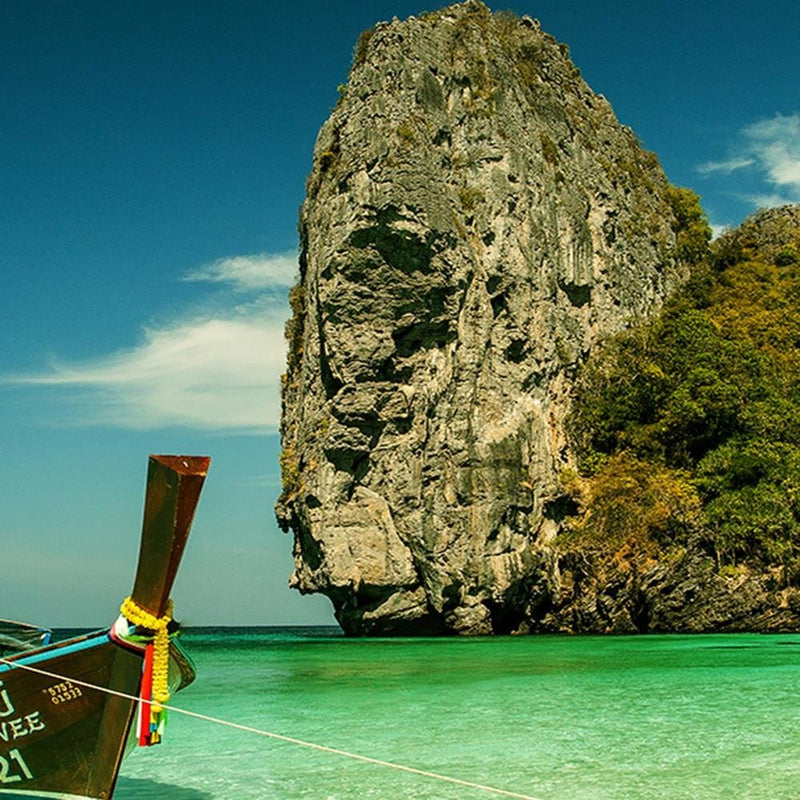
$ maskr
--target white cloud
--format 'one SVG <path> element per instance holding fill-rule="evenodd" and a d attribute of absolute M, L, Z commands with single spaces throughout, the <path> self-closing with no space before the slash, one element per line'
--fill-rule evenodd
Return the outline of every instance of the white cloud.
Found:
<path fill-rule="evenodd" d="M 791 195 L 791 193 L 782 194 L 773 192 L 774 193 L 754 193 L 745 195 L 745 198 L 750 201 L 755 208 L 773 208 L 798 202 L 798 198 Z"/>
<path fill-rule="evenodd" d="M 719 174 L 726 175 L 746 169 L 748 174 L 737 194 L 748 201 L 755 207 L 771 207 L 800 202 L 800 112 L 787 115 L 777 114 L 773 117 L 752 123 L 741 130 L 731 150 L 731 157 L 725 160 L 708 162 L 696 168 L 701 175 Z"/>
<path fill-rule="evenodd" d="M 731 226 L 727 224 L 711 224 L 712 234 L 712 239 L 716 239 L 724 233 L 730 230 Z"/>
<path fill-rule="evenodd" d="M 289 255 L 230 257 L 198 269 L 190 279 L 217 282 L 220 290 L 206 298 L 206 303 L 179 318 L 143 327 L 140 342 L 129 348 L 77 362 L 55 360 L 48 368 L 30 374 L 0 376 L 0 384 L 33 387 L 59 387 L 63 391 L 53 394 L 60 407 L 56 414 L 64 424 L 87 426 L 99 425 L 138 430 L 183 426 L 206 431 L 222 430 L 243 433 L 267 433 L 277 431 L 280 411 L 280 376 L 285 368 L 284 324 L 289 313 L 284 292 L 295 280 L 297 257 Z M 258 290 L 258 299 L 243 303 L 230 290 L 238 292 Z"/>
<path fill-rule="evenodd" d="M 33 375 L 5 378 L 6 383 L 73 388 L 79 392 L 77 424 L 91 425 L 98 424 L 131 429 L 145 430 L 174 426 L 186 426 L 198 429 L 264 433 L 277 429 L 280 408 L 279 379 L 285 363 L 283 317 L 268 319 L 260 315 L 249 317 L 195 319 L 155 329 L 145 329 L 142 342 L 133 348 L 81 363 L 55 363 L 48 371 Z"/>
<path fill-rule="evenodd" d="M 285 289 L 290 287 L 296 282 L 298 273 L 298 261 L 296 251 L 271 254 L 264 253 L 252 255 L 227 257 L 202 266 L 189 272 L 184 276 L 184 280 L 228 284 L 238 291 L 249 291 L 265 289 Z"/>
<path fill-rule="evenodd" d="M 725 174 L 729 174 L 734 171 L 753 165 L 755 162 L 753 158 L 743 157 L 739 157 L 723 161 L 711 161 L 697 167 L 697 171 L 703 174 L 708 174 L 716 172 L 721 172 Z"/>
<path fill-rule="evenodd" d="M 777 186 L 788 186 L 795 192 L 800 193 L 800 112 L 787 116 L 778 114 L 773 118 L 757 122 L 744 129 L 744 135 L 750 142 L 751 150 L 762 168 L 766 170 L 769 182 Z"/>

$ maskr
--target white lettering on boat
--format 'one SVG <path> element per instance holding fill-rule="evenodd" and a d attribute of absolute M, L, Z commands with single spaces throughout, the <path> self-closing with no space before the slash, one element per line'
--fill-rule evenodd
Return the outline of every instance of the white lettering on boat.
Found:
<path fill-rule="evenodd" d="M 6 757 L 0 755 L 0 784 L 5 784 L 17 782 L 24 779 L 29 780 L 33 778 L 33 775 L 20 751 L 15 748 L 8 752 Z"/>
<path fill-rule="evenodd" d="M 58 704 L 70 701 L 82 696 L 81 688 L 68 681 L 67 681 L 48 687 L 45 691 L 49 694 L 52 704 Z"/>
<path fill-rule="evenodd" d="M 45 729 L 46 725 L 40 718 L 40 712 L 36 711 L 28 715 L 0 723 L 0 740 L 6 742 L 13 741 L 28 735 L 33 732 Z"/>
<path fill-rule="evenodd" d="M 28 714 L 11 719 L 4 719 L 0 724 L 0 741 L 7 743 L 19 739 L 37 731 L 45 729 L 46 725 L 40 717 L 40 711 L 37 710 Z M 1 689 L 0 694 L 5 710 L 0 713 L 0 718 L 7 718 L 16 711 L 6 689 Z M 11 751 L 10 758 L 17 751 Z M 6 763 L 6 772 L 8 769 L 8 763 Z M 0 770 L 4 769 L 0 763 Z"/>
<path fill-rule="evenodd" d="M 2 688 L 3 684 L 0 680 L 0 700 L 5 708 L 4 710 L 0 711 L 0 718 L 11 716 L 16 711 L 9 697 L 7 690 Z"/>
<path fill-rule="evenodd" d="M 26 715 L 24 719 L 28 726 L 29 732 L 32 732 L 45 729 L 45 724 L 39 717 L 40 712 L 38 711 Z"/>

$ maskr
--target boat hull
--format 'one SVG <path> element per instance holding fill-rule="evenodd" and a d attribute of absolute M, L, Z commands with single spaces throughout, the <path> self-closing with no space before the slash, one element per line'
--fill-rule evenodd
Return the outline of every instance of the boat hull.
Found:
<path fill-rule="evenodd" d="M 84 637 L 16 659 L 0 666 L 0 797 L 7 798 L 7 792 L 44 792 L 105 799 L 111 796 L 136 706 L 135 701 L 73 684 L 71 679 L 131 695 L 137 694 L 142 668 L 142 657 L 111 642 L 107 634 Z M 25 665 L 61 676 L 57 678 L 27 670 Z"/>
<path fill-rule="evenodd" d="M 10 800 L 15 797 L 94 798 L 106 800 L 112 796 L 120 763 L 134 742 L 132 726 L 138 704 L 134 700 L 83 686 L 89 684 L 134 697 L 138 694 L 142 672 L 142 654 L 113 642 L 107 633 L 102 631 L 21 655 L 0 664 L 0 800 Z M 194 671 L 185 655 L 173 642 L 171 646 L 170 681 L 172 690 L 182 688 L 194 679 Z"/>

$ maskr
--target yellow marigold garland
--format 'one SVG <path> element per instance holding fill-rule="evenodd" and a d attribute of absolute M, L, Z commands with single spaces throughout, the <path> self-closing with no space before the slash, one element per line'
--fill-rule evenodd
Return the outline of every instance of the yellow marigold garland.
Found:
<path fill-rule="evenodd" d="M 168 626 L 172 619 L 173 605 L 172 600 L 169 601 L 166 613 L 162 618 L 154 616 L 136 604 L 130 596 L 122 604 L 120 610 L 124 617 L 135 625 L 154 630 L 152 711 L 161 712 L 162 705 L 168 702 L 170 696 L 168 682 L 169 654 L 169 641 Z"/>

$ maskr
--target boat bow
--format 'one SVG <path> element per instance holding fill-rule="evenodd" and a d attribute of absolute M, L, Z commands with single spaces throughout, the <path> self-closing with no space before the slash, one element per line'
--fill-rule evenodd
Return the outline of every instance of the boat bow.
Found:
<path fill-rule="evenodd" d="M 167 681 L 181 688 L 195 676 L 190 663 L 175 642 L 170 642 L 170 594 L 182 557 L 210 460 L 205 457 L 155 455 L 150 457 L 139 558 L 131 595 L 123 606 L 135 619 L 127 619 L 125 638 L 118 635 L 119 622 L 111 629 L 0 658 L 0 800 L 17 796 L 34 797 L 67 796 L 108 800 L 112 795 L 121 761 L 124 756 L 143 681 L 143 668 L 151 642 L 163 631 L 161 642 L 167 641 Z M 135 638 L 144 646 L 131 646 Z"/>

